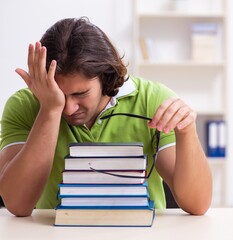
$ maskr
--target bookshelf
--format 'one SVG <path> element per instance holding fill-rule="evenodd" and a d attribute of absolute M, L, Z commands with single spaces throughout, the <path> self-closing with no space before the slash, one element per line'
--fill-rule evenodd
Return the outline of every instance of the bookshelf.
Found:
<path fill-rule="evenodd" d="M 134 43 L 134 56 L 133 69 L 134 75 L 141 76 L 154 81 L 159 81 L 170 87 L 196 111 L 198 115 L 197 120 L 197 126 L 201 142 L 205 150 L 207 149 L 206 134 L 206 122 L 212 120 L 223 120 L 227 123 L 227 90 L 228 86 L 227 71 L 227 25 L 227 13 L 226 0 L 161 0 L 157 1 L 147 0 L 142 1 L 136 0 L 134 3 L 134 12 L 133 17 L 134 27 L 133 31 Z M 225 157 L 214 157 L 208 158 L 212 170 L 214 187 L 212 206 L 224 206 L 226 197 L 226 167 L 228 159 Z M 203 34 L 196 36 L 193 30 L 194 25 L 202 28 L 205 25 L 211 26 L 215 25 L 217 28 L 206 37 L 212 42 L 205 47 L 206 42 L 203 39 Z M 199 51 L 196 58 L 193 57 L 194 48 Z M 208 50 L 204 55 L 200 50 Z M 141 46 L 143 41 L 144 49 Z"/>

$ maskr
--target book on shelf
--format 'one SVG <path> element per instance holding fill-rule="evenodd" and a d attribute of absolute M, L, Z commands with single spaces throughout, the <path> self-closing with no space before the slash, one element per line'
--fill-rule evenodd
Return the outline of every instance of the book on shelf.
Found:
<path fill-rule="evenodd" d="M 192 41 L 192 59 L 195 61 L 216 61 L 220 58 L 219 50 L 220 52 L 219 45 L 220 47 L 219 40 L 219 31 L 218 29 L 219 27 L 217 23 L 194 23 L 192 26 L 191 43 Z"/>
<path fill-rule="evenodd" d="M 70 156 L 75 157 L 92 157 L 90 156 L 97 157 L 105 157 L 110 156 L 108 157 L 121 156 L 144 156 L 143 147 L 143 143 L 139 142 L 118 143 L 116 142 L 99 142 L 95 143 L 91 142 L 87 142 L 83 143 L 71 143 L 69 146 L 69 152 Z"/>
<path fill-rule="evenodd" d="M 108 170 L 145 170 L 147 166 L 147 155 L 137 156 L 124 156 L 120 157 L 116 156 L 112 157 L 72 157 L 69 155 L 64 158 L 65 162 L 65 170 L 90 170 L 90 166 L 91 167 L 95 169 Z"/>
<path fill-rule="evenodd" d="M 116 170 L 114 171 L 100 172 L 96 172 L 91 170 L 85 171 L 75 170 L 77 171 L 72 171 L 64 170 L 62 174 L 63 180 L 63 184 L 68 184 L 72 183 L 81 184 L 143 184 L 145 181 L 146 172 L 145 170 L 139 171 L 120 171 Z M 123 177 L 111 175 L 110 174 L 121 175 L 123 175 Z M 124 177 L 125 176 L 133 176 L 138 178 Z"/>
<path fill-rule="evenodd" d="M 116 227 L 123 226 L 131 226 L 150 227 L 153 222 L 155 213 L 154 208 L 154 201 L 149 201 L 147 206 L 118 207 L 110 206 L 112 207 L 100 207 L 96 208 L 90 207 L 65 207 L 57 206 L 55 213 L 55 226 L 118 226 Z"/>
<path fill-rule="evenodd" d="M 221 120 L 210 120 L 212 121 L 207 121 L 206 125 L 206 129 L 207 151 L 207 156 L 210 157 L 225 157 L 226 147 L 226 130 L 225 121 Z"/>
<path fill-rule="evenodd" d="M 141 51 L 142 56 L 144 60 L 156 60 L 156 55 L 155 42 L 153 38 L 148 36 L 149 37 L 140 37 L 139 39 L 139 43 Z"/>
<path fill-rule="evenodd" d="M 74 206 L 81 207 L 81 206 L 85 207 L 90 206 L 94 207 L 105 206 L 114 206 L 118 207 L 123 206 L 127 207 L 136 206 L 147 206 L 148 204 L 148 196 L 140 196 L 136 197 L 130 196 L 129 197 L 125 196 L 116 196 L 118 197 L 112 196 L 106 196 L 108 197 L 100 196 L 94 196 L 84 197 L 80 196 L 78 197 L 62 195 L 58 195 L 61 199 L 61 206 L 65 206 L 69 207 L 70 206 Z"/>
<path fill-rule="evenodd" d="M 140 39 L 139 37 L 139 43 L 141 51 L 142 56 L 144 60 L 149 60 L 149 55 L 147 47 L 145 42 L 145 38 L 141 37 Z"/>
<path fill-rule="evenodd" d="M 72 196 L 125 196 L 146 196 L 148 195 L 147 190 L 148 185 L 146 180 L 146 182 L 142 184 L 59 184 L 59 190 L 61 195 Z"/>

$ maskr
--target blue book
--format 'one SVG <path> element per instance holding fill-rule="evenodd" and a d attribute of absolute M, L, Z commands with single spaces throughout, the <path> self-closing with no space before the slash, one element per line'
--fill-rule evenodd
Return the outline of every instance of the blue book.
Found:
<path fill-rule="evenodd" d="M 61 197 L 62 196 L 83 196 L 87 197 L 94 196 L 134 196 L 147 196 L 148 194 L 148 183 L 147 181 L 142 184 L 64 184 L 62 183 L 58 185 Z"/>
<path fill-rule="evenodd" d="M 60 194 L 61 202 L 61 206 L 65 206 L 70 207 L 70 206 L 79 207 L 87 207 L 112 206 L 119 207 L 123 206 L 127 207 L 138 206 L 147 206 L 149 201 L 149 200 L 148 196 L 138 196 L 134 197 L 130 196 L 131 197 L 123 196 L 116 196 L 118 197 L 112 196 L 104 196 L 106 197 L 100 196 L 94 196 L 88 197 L 80 196 L 82 197 L 62 196 Z"/>

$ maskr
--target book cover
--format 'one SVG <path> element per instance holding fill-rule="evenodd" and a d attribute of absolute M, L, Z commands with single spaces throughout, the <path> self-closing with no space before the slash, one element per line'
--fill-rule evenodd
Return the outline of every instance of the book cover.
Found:
<path fill-rule="evenodd" d="M 90 226 L 94 227 L 107 226 L 132 226 L 149 227 L 152 225 L 154 218 L 154 202 L 150 200 L 147 206 L 118 207 L 100 207 L 96 208 L 90 207 L 64 207 L 58 206 L 56 210 L 55 219 L 55 226 Z"/>
<path fill-rule="evenodd" d="M 148 195 L 147 191 L 148 185 L 147 180 L 145 183 L 141 184 L 63 184 L 59 184 L 59 188 L 60 192 L 61 195 L 72 196 L 120 196 L 118 195 L 125 196 L 146 196 Z"/>
<path fill-rule="evenodd" d="M 94 156 L 95 157 L 99 156 L 100 157 L 104 157 L 111 156 L 109 157 L 118 156 L 144 156 L 143 147 L 143 143 L 138 142 L 120 143 L 114 142 L 116 143 L 102 142 L 95 143 L 91 142 L 87 142 L 83 143 L 71 143 L 69 146 L 70 156 L 75 157 L 79 157 L 83 156 L 88 157 Z"/>
<path fill-rule="evenodd" d="M 90 167 L 101 170 L 145 170 L 147 165 L 147 155 L 132 157 L 133 156 L 111 157 L 73 157 L 69 155 L 64 158 L 65 162 L 65 170 L 90 170 Z"/>
<path fill-rule="evenodd" d="M 65 170 L 62 174 L 63 179 L 63 183 L 67 183 L 86 184 L 141 184 L 145 182 L 146 171 L 111 171 L 105 172 L 85 171 L 78 171 L 80 170 L 74 171 L 69 171 Z M 122 177 L 118 176 L 111 175 L 109 174 L 122 175 Z"/>

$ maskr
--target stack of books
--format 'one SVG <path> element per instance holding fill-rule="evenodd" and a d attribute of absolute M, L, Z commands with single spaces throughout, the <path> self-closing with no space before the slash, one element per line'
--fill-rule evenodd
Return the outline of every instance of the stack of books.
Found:
<path fill-rule="evenodd" d="M 65 168 L 63 172 L 63 181 L 59 186 L 59 196 L 61 199 L 61 203 L 56 209 L 55 225 L 58 226 L 151 226 L 154 218 L 154 204 L 149 197 L 146 177 L 147 157 L 143 152 L 143 143 L 72 143 L 69 148 L 70 154 L 64 158 L 65 162 Z"/>

